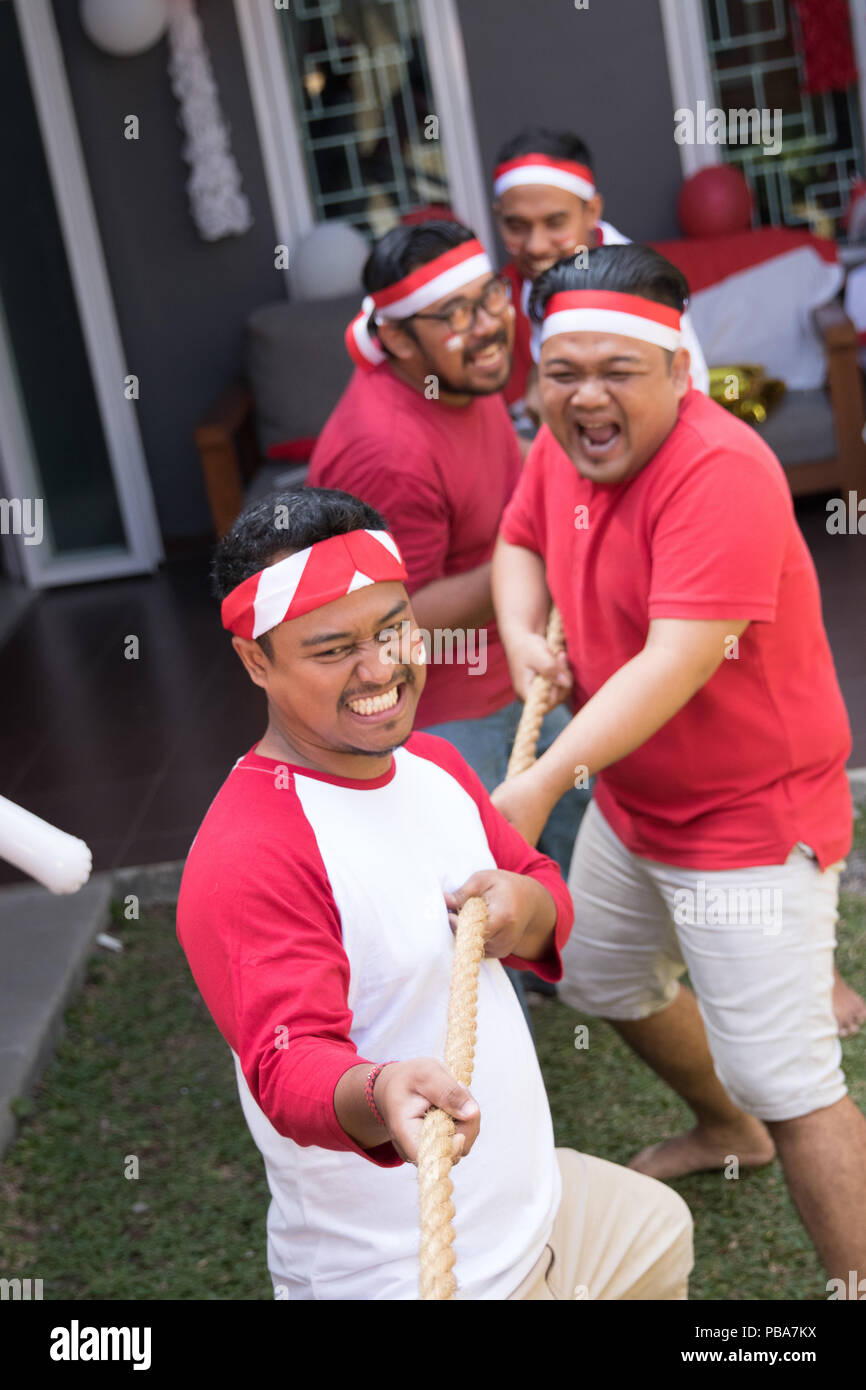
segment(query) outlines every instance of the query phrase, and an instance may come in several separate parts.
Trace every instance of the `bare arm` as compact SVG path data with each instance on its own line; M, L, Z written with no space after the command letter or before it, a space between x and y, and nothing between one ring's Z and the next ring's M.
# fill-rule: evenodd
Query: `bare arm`
M544 561L540 555L523 547L510 544L500 536L497 540L492 561L492 590L498 628L506 649L515 645L528 634L543 634L550 602L545 576Z
M633 752L668 722L713 675L725 657L726 637L743 635L749 620L723 620L715 621L660 619L651 621L645 648L608 679L531 769L499 787L493 795L494 805L534 844L554 804L574 785L577 768L583 768L590 776Z
M414 592L411 599L413 611L417 624L431 632L438 628L461 628L485 626L494 617L490 577L492 565L488 562L464 573L434 580Z
M547 645L544 636L551 600L546 583L544 561L540 555L523 547L511 544L499 536L492 561L492 590L498 629L504 645L514 688L520 698L525 699L534 674L542 674L555 683L550 698L550 708L565 698L572 684L565 653L555 655Z
M404 1160L415 1163L424 1115L431 1104L446 1111L455 1118L454 1161L469 1152L480 1128L480 1110L467 1088L460 1085L441 1063L431 1058L414 1058L404 1062L396 1061L384 1067L374 1082L373 1099L385 1122L384 1126L376 1120L367 1102L365 1087L370 1068L367 1064L352 1067L341 1076L334 1090L334 1110L341 1127L361 1148L372 1149L390 1140Z

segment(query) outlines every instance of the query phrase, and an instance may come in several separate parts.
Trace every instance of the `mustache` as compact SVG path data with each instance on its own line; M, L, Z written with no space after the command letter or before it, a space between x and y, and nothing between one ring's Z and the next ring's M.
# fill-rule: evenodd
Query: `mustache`
M475 356L487 350L491 347L500 345L504 347L507 345L507 334L504 329L474 347L469 351L464 351L464 362L468 362L474 359Z
M377 686L372 688L347 693L341 699L340 703L341 707L347 705L350 701L367 698L374 698L382 693L382 686ZM395 675L395 681L388 685L390 689L395 685L405 684L411 687L415 682L415 675L410 668L403 668L398 676Z

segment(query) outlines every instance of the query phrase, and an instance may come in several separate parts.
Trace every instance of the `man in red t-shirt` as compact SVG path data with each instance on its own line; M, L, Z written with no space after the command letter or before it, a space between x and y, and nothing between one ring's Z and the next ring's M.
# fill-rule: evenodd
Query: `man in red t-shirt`
M602 218L604 200L595 183L592 155L584 141L574 133L531 126L508 141L498 153L494 175L494 211L502 240L510 259L501 272L510 280L516 316L512 370L503 394L519 430L533 433L537 425L537 383L527 305L532 286L538 276L562 257L603 245L628 244L630 240ZM708 369L688 314L683 325L684 343L690 354L693 385L707 393L709 389Z
M545 421L503 522L494 565L495 608L518 692L536 670L556 677L560 696L568 688L541 635L551 597L563 619L576 712L568 728L532 769L497 790L494 801L530 841L576 773L597 776L595 799L581 825L570 874L577 918L560 993L573 1005L607 1018L695 1110L697 1128L639 1154L632 1165L661 1178L710 1167L766 1162L777 1147L793 1198L828 1270L836 1276L866 1263L866 1121L847 1096L832 1006L833 952L840 862L851 844L852 808L845 770L851 735L822 620L817 579L778 460L750 428L689 387L689 358L681 343L681 315L688 287L679 271L647 247L599 247L582 270L564 260L539 279L530 310L542 326L539 382ZM687 967L698 997L677 984Z
M446 738L458 748L490 791L502 780L522 707L512 688L506 658L493 617L490 563L500 519L521 472L521 453L500 392L510 371L515 316L507 288L470 230L453 221L434 221L394 228L376 244L364 269L365 305L347 333L347 346L358 368L320 436L311 461L308 484L344 490L376 507L386 518L405 558L417 625L427 633L428 679L418 710L417 726ZM542 837L542 846L566 874L587 792L579 788L560 803ZM546 748L566 724L561 710L555 710L542 728L539 747Z

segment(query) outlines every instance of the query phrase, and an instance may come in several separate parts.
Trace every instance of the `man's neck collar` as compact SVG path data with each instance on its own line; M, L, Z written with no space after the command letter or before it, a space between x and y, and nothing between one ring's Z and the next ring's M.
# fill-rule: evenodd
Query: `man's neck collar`
M354 781L372 781L380 778L388 773L393 763L393 750L373 755L345 753L339 750L321 749L294 739L271 718L263 738L256 747L256 753L260 756L295 767L307 769L318 774Z

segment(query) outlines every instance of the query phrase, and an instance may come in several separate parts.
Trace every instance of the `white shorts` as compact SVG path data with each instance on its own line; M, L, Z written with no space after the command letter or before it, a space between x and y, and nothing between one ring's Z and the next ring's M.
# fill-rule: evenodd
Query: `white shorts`
M792 1119L838 1102L848 1091L841 1068L841 1045L831 1002L840 862L822 873L809 847L794 846L785 864L706 872L640 858L624 847L593 801L582 819L568 879L575 907L575 926L563 953L564 977L558 989L561 998L578 1010L609 1019L637 1020L664 1009L677 996L677 980L688 968L718 1076L737 1106L767 1121Z

